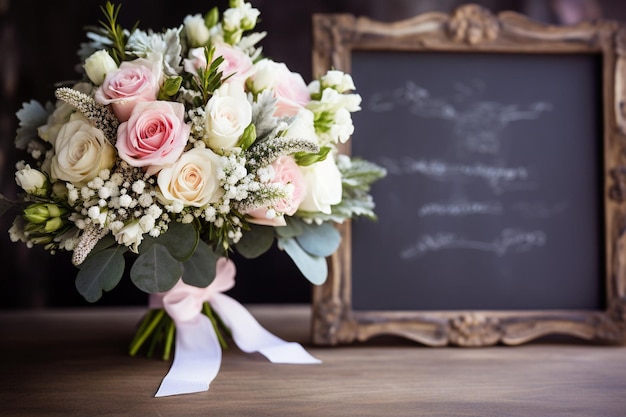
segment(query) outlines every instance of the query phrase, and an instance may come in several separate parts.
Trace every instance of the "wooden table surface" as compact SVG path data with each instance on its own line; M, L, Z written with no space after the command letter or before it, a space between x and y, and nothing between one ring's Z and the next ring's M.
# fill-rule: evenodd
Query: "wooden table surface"
M61 416L65 417L128 416L182 417L186 416L327 417L354 416L442 416L511 417L515 416L568 417L599 417L626 416L626 346L594 346L580 341L542 341L514 347L446 348L425 347L405 340L379 341L341 347L319 347L309 345L310 307L258 305L247 307L262 325L282 339L300 342L324 363L316 365L279 365L270 363L258 354L244 354L233 344L225 351L220 371L207 392L160 398L152 397L170 364L161 360L127 356L127 345L144 310L140 308L97 307L58 310L0 311L0 416Z

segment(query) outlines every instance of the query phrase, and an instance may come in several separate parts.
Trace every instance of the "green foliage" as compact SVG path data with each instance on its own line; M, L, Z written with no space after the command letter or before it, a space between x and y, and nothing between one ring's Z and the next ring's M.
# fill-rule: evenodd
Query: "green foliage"
M146 251L140 254L135 261L130 271L130 277L134 284L141 290L147 293L165 292L171 289L182 275L184 270L182 262L178 261L172 256L167 248L159 243L155 243Z
M179 90L182 83L183 78L179 76L175 77L171 77L166 79L161 88L158 94L158 100L163 100L168 101L177 94Z
M128 38L121 25L119 25L117 21L121 5L114 6L110 1L106 1L106 5L100 8L105 16L106 21L99 21L106 32L106 36L112 41L113 47L111 54L112 58L119 64L126 59L126 43ZM139 24L137 21L130 32L131 33L136 29Z
M235 246L237 252L247 259L252 259L257 257L268 251L271 247L274 241L275 236L274 227L250 224L250 230L245 232L240 240ZM283 227L280 227L276 230L283 229Z
M238 145L242 150L246 150L255 142L256 138L256 130L255 125L251 123L251 124L247 126L239 141Z
M290 257L305 277L314 285L320 285L324 283L328 274L328 268L326 258L312 255L304 250L298 243L296 239L292 238L278 238L277 242L278 248L285 251Z
M189 260L184 263L184 271L182 276L183 280L186 284L202 288L206 287L213 282L216 274L216 265L219 257L212 249L209 245L202 241L200 241L194 253Z
M330 147L321 147L318 153L314 153L298 152L294 154L295 160L299 166L309 166L321 161L325 160L331 149Z
M304 232L295 238L304 251L314 256L325 257L332 255L338 248L341 242L341 235L332 223L323 223L319 225L315 224L308 224L303 222L304 228Z
M95 302L101 298L103 291L111 291L119 282L124 273L125 261L123 254L128 250L125 247L118 246L100 251L91 256L86 259L78 273L76 279L75 284L78 291L88 302Z
M223 73L219 71L219 67L224 60L224 57L219 56L214 59L215 47L205 47L204 52L207 65L205 68L199 68L197 71L197 78L193 78L192 81L197 89L202 95L202 104L206 104L213 93L216 90L220 87L223 81L222 79Z
M192 223L186 224L174 221L169 224L168 230L157 238L154 238L147 235L139 246L138 250L140 254L149 251L154 244L159 244L167 248L168 251L176 260L184 262L192 257L200 240L198 231Z

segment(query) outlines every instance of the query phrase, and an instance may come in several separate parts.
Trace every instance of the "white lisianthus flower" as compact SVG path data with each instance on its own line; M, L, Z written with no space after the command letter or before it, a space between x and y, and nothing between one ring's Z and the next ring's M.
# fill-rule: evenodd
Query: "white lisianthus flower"
M79 113L73 113L69 121L60 130L55 145L55 154L51 162L51 174L52 178L75 183L85 183L97 177L101 170L112 168L115 162L115 149L105 137L102 131L92 126L90 122Z
M117 69L118 67L115 61L106 50L100 50L95 52L85 60L83 67L89 79L96 85L101 85L108 73Z
M354 127L351 116L350 112L344 108L339 108L335 114L334 120L329 133L331 138L342 143L346 143L354 131Z
M129 247L132 252L138 253L138 247L143 239L143 231L140 225L139 221L133 221L128 224L124 225L121 229L116 230L112 230L115 238L118 244L122 244Z
M259 10L255 8L249 3L240 0L233 3L235 5L224 11L223 18L223 22L224 30L232 32L239 30L251 30L256 26L257 20L260 14Z
M289 126L283 135L287 139L291 139L289 138L308 140L317 143L319 140L314 127L314 113L307 109L303 108L299 110L299 111L294 121Z
M184 20L184 27L189 43L192 47L197 47L206 45L210 38L210 33L201 14L187 15Z
M219 201L223 193L217 173L224 165L222 158L211 150L207 148L194 148L182 154L176 163L161 170L158 175L157 180L160 192L159 199L165 204L177 207L191 206L200 207Z
M46 175L37 169L32 169L28 163L25 167L17 171L15 175L16 183L25 191L29 194L41 197L45 196L48 183Z
M239 140L245 129L252 122L252 107L242 86L238 84L223 84L214 94L208 102L205 109L205 120L206 124L205 131L206 142L209 147L217 152L236 147Z
M329 70L320 80L323 87L326 88L331 88L341 93L348 91L355 90L355 86L352 77L350 75L338 70Z
M321 212L325 214L331 214L331 206L338 204L342 201L342 181L341 174L335 162L333 155L330 154L323 160L308 166L300 167L303 174L307 192L302 202L301 202L298 210L314 212Z

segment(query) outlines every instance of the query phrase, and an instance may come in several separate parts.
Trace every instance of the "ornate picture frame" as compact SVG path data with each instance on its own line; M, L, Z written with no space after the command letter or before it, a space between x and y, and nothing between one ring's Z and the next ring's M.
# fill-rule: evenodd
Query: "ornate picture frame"
M516 12L502 12L496 15L478 5L469 4L460 7L450 14L429 12L404 21L386 23L347 14L318 14L313 17L313 71L316 76L332 68L351 73L351 51L385 50L390 51L485 52L496 53L567 53L600 54L602 62L603 142L603 172L602 176L604 203L605 269L604 283L606 308L600 310L482 311L354 311L352 307L352 225L350 221L338 226L343 240L341 248L329 259L329 276L324 284L313 289L312 314L312 342L318 345L334 345L365 341L377 336L388 335L397 336L430 346L485 346L497 344L518 345L546 336L559 334L596 342L623 343L626 337L626 239L624 234L626 223L626 82L626 30L616 22L608 21L589 22L570 26L557 26L538 23ZM349 154L350 146L343 146L342 151Z

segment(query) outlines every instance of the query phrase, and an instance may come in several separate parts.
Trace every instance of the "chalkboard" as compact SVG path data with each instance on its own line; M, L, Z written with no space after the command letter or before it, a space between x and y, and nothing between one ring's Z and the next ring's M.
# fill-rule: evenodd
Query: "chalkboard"
M362 110L354 114L355 134L341 151L376 162L387 169L387 176L372 186L379 221L357 219L338 226L343 238L341 249L329 259L329 277L325 284L313 290L312 342L325 346L360 341L383 335L395 335L433 346L515 345L553 334L563 334L596 342L626 342L626 242L623 237L626 223L626 170L624 85L626 32L617 22L599 21L570 26L553 26L535 22L513 11L493 15L484 7L468 4L449 15L437 12L425 13L401 22L380 22L347 14L314 15L313 71L318 75L333 67L351 73L362 99Z
M388 176L375 185L374 194L379 222L357 221L353 223L352 254L353 309L415 309L419 310L466 309L570 309L603 307L603 281L589 278L603 274L602 244L604 240L601 193L602 109L601 64L600 55L524 55L502 54L422 53L369 51L352 53L352 73L363 99L362 110L354 115L356 130L351 151L387 168ZM379 62L388 62L385 78L380 76Z

